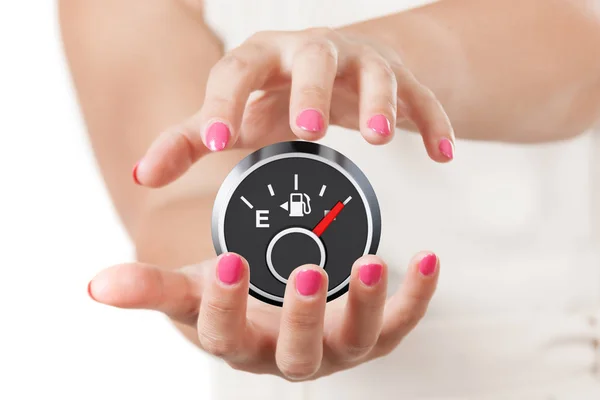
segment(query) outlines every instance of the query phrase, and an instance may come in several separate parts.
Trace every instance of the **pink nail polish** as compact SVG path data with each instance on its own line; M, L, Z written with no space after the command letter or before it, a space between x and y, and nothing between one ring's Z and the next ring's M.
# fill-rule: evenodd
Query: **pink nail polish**
M299 114L296 120L297 126L304 130L311 132L321 132L324 127L324 122L323 117L320 112L314 109L306 109Z
M141 185L140 181L138 180L137 173L138 168L140 161L138 161L134 166L132 172L132 176L134 181L137 185Z
M322 278L321 274L317 271L313 270L304 270L299 272L296 276L296 288L299 294L306 296L310 296L315 294L319 291L321 284Z
M230 137L230 133L229 129L227 125L221 122L214 122L207 128L205 138L206 136L206 143L210 150L215 151L221 151L226 147Z
M375 115L367 121L367 126L373 131L383 136L388 136L391 130L390 121L383 115Z
M240 279L242 274L242 270L243 266L241 258L235 254L226 254L220 258L217 267L217 274L220 281L224 283L229 285L237 283Z
M429 254L422 258L421 260L418 267L421 274L425 276L429 276L434 274L436 270L437 264L437 256L434 254Z
M439 143L439 149L442 154L446 157L451 160L453 159L454 148L452 142L446 138L443 138Z
M379 264L368 264L360 267L359 272L359 278L365 285L369 286L373 286L379 282L381 278L382 274L382 266Z
M362 283L368 286L373 286L377 284L381 278L381 274L384 268L379 264L366 264L361 267L358 271L358 277Z

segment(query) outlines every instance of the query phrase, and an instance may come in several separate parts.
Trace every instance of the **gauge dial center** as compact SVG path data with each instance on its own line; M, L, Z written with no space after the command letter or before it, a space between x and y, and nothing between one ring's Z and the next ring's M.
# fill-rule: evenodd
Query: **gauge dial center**
M281 282L285 284L290 274L298 265L309 264L315 264L324 269L326 262L326 252L322 241L316 234L307 229L299 227L292 227L283 230L273 237L268 245L266 253L266 259L267 265L273 276Z

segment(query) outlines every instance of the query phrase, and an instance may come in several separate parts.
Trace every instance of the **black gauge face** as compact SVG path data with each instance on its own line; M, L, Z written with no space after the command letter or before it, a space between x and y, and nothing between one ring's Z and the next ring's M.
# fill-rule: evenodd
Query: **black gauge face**
M375 195L365 176L350 160L330 148L310 142L285 142L266 147L250 155L236 166L224 182L217 196L213 213L213 239L217 253L234 252L246 258L250 266L250 294L270 304L282 305L287 279L293 270L304 264L315 264L325 269L329 277L328 302L347 291L351 269L354 261L363 255L376 253L380 232L380 212Z

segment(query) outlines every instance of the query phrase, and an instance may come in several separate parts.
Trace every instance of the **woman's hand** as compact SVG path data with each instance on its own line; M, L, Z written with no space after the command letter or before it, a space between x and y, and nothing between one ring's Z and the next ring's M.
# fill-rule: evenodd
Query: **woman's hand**
M419 83L394 51L365 37L353 37L328 29L321 28L297 32L262 32L254 35L240 46L227 54L212 68L207 83L203 107L185 122L166 130L153 144L134 170L134 177L141 184L152 187L159 187L171 182L184 173L193 163L210 150L219 151L233 147L252 148L279 141L294 139L316 140L324 137L328 125L333 124L359 130L367 142L374 144L385 144L392 139L395 125L404 120L421 133L429 156L435 161L444 162L453 159L454 133L443 108L430 90Z
M138 263L119 265L103 271L91 281L88 289L91 297L99 302L119 307L157 310L180 322L197 328L198 343L206 351L221 358L234 368L255 373L265 373L278 375L290 380L302 380L313 379L346 369L391 352L422 317L434 292L439 273L439 259L432 253L422 253L414 258L397 293L386 300L387 284L387 266L380 258L371 255L365 256L356 261L353 267L348 295L326 304L327 276L323 269L309 265L300 267L293 272L289 279L282 308L264 304L248 296L249 274L248 263L236 254L228 253L210 261L172 271Z

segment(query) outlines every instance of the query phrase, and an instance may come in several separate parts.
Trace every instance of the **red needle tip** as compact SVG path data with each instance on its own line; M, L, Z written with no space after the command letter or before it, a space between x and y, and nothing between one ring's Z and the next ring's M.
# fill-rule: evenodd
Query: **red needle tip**
M341 212L345 205L341 202L339 200L332 209L324 217L315 227L312 232L319 237L321 236L337 216Z

